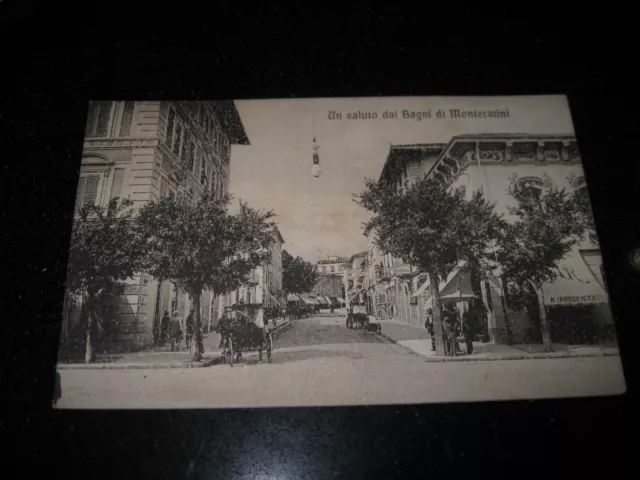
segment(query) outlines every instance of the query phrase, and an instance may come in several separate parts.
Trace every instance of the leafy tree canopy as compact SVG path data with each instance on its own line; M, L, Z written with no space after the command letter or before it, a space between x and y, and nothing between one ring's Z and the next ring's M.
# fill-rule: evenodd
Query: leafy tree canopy
M219 201L206 196L196 199L181 195L165 198L142 207L137 218L141 234L145 239L145 248L150 253L144 269L160 281L170 279L179 289L196 296L204 289L210 289L219 294L227 293L244 284L250 272L266 259L267 250L273 239L274 224L271 220L273 213L256 210L241 201L239 212L233 215L227 211L232 198L228 195Z
M585 235L584 224L578 220L580 214L573 197L565 189L554 186L549 177L544 178L546 187L540 190L539 196L531 196L531 191L522 183L518 181L518 176L512 176L508 192L515 198L517 205L508 209L514 220L509 223L497 254L506 279L520 285L526 285L526 281L530 280L537 284L555 280L559 263Z
M310 292L318 282L319 276L316 266L312 263L305 260L299 256L294 257L285 250L283 250L282 255L283 279L283 290L288 293L303 293Z
M425 271L444 277L462 260L477 262L490 260L489 248L499 236L504 222L494 211L494 205L488 202L480 191L475 192L467 202L463 189L448 191L434 179L423 178L399 193L394 186L368 180L365 189L357 198L358 203L374 214L364 227L374 230L376 246L408 263L418 266Z
M139 269L146 255L142 242L136 231L132 226L132 202L128 200L120 200L115 198L105 207L91 205L83 207L74 221L71 240L67 276L67 290L75 294L87 294L92 297L104 292L115 294L122 293L125 286L124 281L139 273Z

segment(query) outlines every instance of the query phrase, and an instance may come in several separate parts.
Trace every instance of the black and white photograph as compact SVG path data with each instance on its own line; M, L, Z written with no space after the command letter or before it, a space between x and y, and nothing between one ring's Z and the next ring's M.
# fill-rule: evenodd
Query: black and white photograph
M59 345L54 406L60 409L182 409L383 405L520 400L620 395L626 388L594 217L569 105L565 96L313 98L305 99L178 101L89 101L82 157L77 159L79 173Z

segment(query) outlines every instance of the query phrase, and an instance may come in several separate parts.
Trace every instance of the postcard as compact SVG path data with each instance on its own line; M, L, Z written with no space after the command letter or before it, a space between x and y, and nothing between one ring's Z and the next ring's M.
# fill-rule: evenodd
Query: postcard
M61 329L54 406L61 409L161 409L385 405L581 397L623 394L626 390L605 275L578 143L565 96L399 97L201 101L89 101L81 158Z

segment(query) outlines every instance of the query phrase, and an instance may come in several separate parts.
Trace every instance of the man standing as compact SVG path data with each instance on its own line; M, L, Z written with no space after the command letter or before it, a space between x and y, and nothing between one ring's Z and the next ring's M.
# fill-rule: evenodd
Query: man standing
M185 321L185 326L186 334L185 338L186 348L189 349L193 338L194 330L194 312L195 311L191 310Z
M435 339L433 319L433 313L431 308L430 307L427 311L425 326L430 336L431 342L431 350L435 352Z
M463 321L462 329L464 336L468 355L473 353L473 341L477 335L478 325L478 316L476 310L473 305L467 305L462 319Z

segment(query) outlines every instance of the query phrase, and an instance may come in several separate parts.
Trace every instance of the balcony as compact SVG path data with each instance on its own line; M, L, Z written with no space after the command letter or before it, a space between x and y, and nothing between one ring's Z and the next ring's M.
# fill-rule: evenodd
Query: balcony
M260 283L259 276L256 274L252 274L247 277L246 285L249 286L255 286L259 284Z

